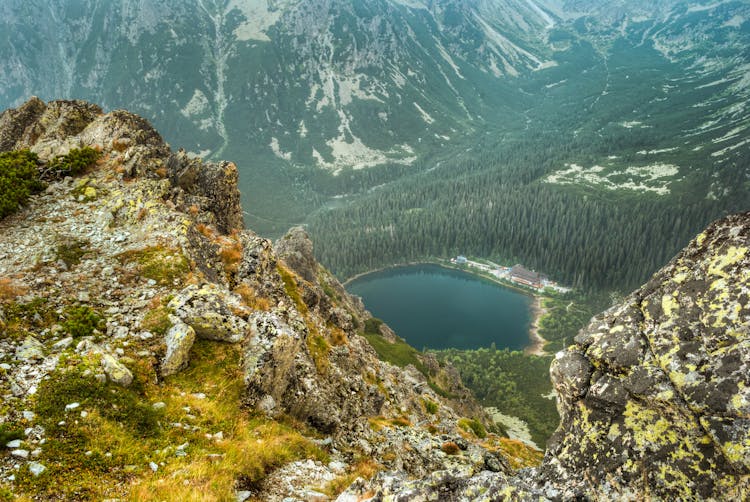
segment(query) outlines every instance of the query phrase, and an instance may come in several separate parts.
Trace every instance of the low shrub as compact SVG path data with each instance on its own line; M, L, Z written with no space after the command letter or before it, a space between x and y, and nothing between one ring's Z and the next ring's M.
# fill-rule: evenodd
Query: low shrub
M28 150L0 152L0 219L13 213L21 206L27 202L30 195L42 189L44 185L38 179L38 157Z
M481 439L486 438L487 434L485 427L478 421L474 419L462 418L457 423L459 427L468 432L472 432L475 436Z
M94 165L101 156L101 152L89 147L84 147L80 149L72 149L67 155L59 156L49 162L47 167L49 171L59 176L74 175L82 173Z
M62 324L63 329L73 337L78 338L93 335L95 329L100 329L104 327L104 321L95 310L88 306L72 306L65 309L63 315L65 320Z

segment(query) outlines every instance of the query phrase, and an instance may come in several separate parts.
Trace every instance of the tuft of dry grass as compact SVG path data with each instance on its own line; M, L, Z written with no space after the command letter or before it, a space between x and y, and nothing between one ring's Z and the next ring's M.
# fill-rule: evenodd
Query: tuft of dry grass
M348 472L330 481L325 487L321 488L321 492L332 498L336 497L352 484L356 479L360 478L368 480L372 478L382 467L371 459L362 459L349 468Z
M441 450L448 455L456 455L460 452L460 448L455 442L451 441L445 441L441 446Z
M511 467L515 469L519 469L527 467L534 467L540 465L544 456L543 452L526 444L521 441L503 437L498 437L493 435L492 440L482 445L489 449L501 452L504 457L508 460Z
M26 287L17 283L12 279L8 277L2 277L0 280L0 301L12 300L19 296L25 295L28 291Z
M258 295L253 287L246 283L243 283L235 287L234 292L239 295L247 306L255 310L268 311L271 307L271 303L269 299Z

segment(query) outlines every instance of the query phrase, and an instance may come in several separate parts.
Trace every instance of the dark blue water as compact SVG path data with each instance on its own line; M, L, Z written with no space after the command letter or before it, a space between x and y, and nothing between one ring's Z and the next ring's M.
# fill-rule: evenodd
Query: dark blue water
M530 308L531 298L515 291L460 271L447 269L434 265L415 265L395 268L369 274L349 283L347 290L363 298L367 309L375 316L383 320L411 345L418 349L426 348L439 349L449 348L470 349L489 347L494 342L498 349L520 350L529 345Z

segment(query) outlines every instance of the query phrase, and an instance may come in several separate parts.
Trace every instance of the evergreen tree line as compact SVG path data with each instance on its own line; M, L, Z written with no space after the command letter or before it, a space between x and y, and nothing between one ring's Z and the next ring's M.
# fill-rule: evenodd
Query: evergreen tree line
M342 208L318 213L310 219L310 230L315 239L317 253L321 261L341 278L396 263L461 254L485 257L504 263L520 263L549 275L562 283L593 291L610 289L629 290L638 286L667 261L710 221L729 212L743 209L744 197L714 201L705 198L687 202L674 197L659 197L616 193L599 195L586 193L572 187L557 186L537 181L528 182L529 170L516 174L511 170L470 173L455 179L434 179L427 182L423 175L376 191ZM530 172L537 176L547 170L543 166Z

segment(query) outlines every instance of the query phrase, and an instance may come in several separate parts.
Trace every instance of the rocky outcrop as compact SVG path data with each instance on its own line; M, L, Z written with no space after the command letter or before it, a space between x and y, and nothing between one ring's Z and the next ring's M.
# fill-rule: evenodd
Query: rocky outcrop
M46 103L35 97L18 108L4 111L0 117L0 151L19 149L30 149L44 161L66 154L72 149L87 146L100 150L105 157L114 160L112 166L126 178L169 178L174 188L170 195L175 204L186 211L193 205L202 214L211 216L206 220L223 233L242 230L244 226L239 192L237 184L238 174L236 166L232 162L205 163L198 159L190 159L182 150L174 154L159 134L145 118L123 110L116 110L105 114L99 106L77 100L59 100Z
M170 301L169 306L180 320L192 328L198 337L213 340L236 343L244 339L247 328L247 324L241 314L248 315L248 308L242 304L240 298L214 283L208 283L199 287L194 285L189 286L179 293Z
M32 197L24 208L0 221L0 320L14 331L0 338L0 425L13 424L13 433L35 438L46 475L56 480L91 456L110 473L124 472L139 477L138 468L111 454L108 439L61 460L46 444L61 444L84 428L87 445L112 435L103 428L114 424L120 442L133 432L138 438L161 437L147 455L132 456L149 475L160 476L186 456L223 462L225 440L242 450L266 440L272 449L282 435L296 434L298 443L265 460L269 472L254 473L258 464L248 459L249 476L264 476L291 457L309 467L310 476L269 476L267 483L247 483L257 498L278 500L295 493L314 494L316 487L292 486L314 479L333 481L346 475L362 458L397 473L419 476L447 468L469 474L505 469L502 459L458 425L462 410L479 410L479 406L455 409L445 392L471 401L457 376L427 357L421 370L383 363L361 333L371 316L312 256L312 244L303 229L295 229L277 245L242 228L236 167L228 163L206 163L172 151L146 120L124 111L105 113L88 103L31 101L18 110L5 112L0 120L0 135L6 148L29 148L38 154L42 171L57 156L86 145L102 151L100 160L77 176L48 176L48 187ZM0 490L12 485L18 472L36 479L36 457L30 452L27 458L0 456ZM31 480L21 488L47 501L50 494ZM237 473L231 484L245 487L244 473ZM244 424L260 435L258 441L237 425ZM329 465L312 462L331 454ZM128 482L114 490L124 496ZM227 393L233 402L216 403ZM221 415L233 407L231 420ZM30 406L39 413L22 414Z
M204 162L199 158L191 158L181 150L169 158L168 167L169 176L173 185L183 190L185 194L184 204L196 204L204 211L208 211L215 215L215 226L223 233L229 233L233 230L240 230L244 228L244 220L240 200L240 193L238 189L238 171L235 163L223 161L216 163Z
M640 499L646 496L659 499L746 499L750 489L750 257L750 212L716 222L692 241L689 246L639 290L618 305L598 317L576 337L574 346L558 355L550 368L562 421L549 446L541 473L551 494L565 498L579 496Z
M274 249L276 255L287 263L287 265L308 282L316 282L318 264L313 254L313 244L307 233L303 227L298 226L292 228L280 239L275 242Z

